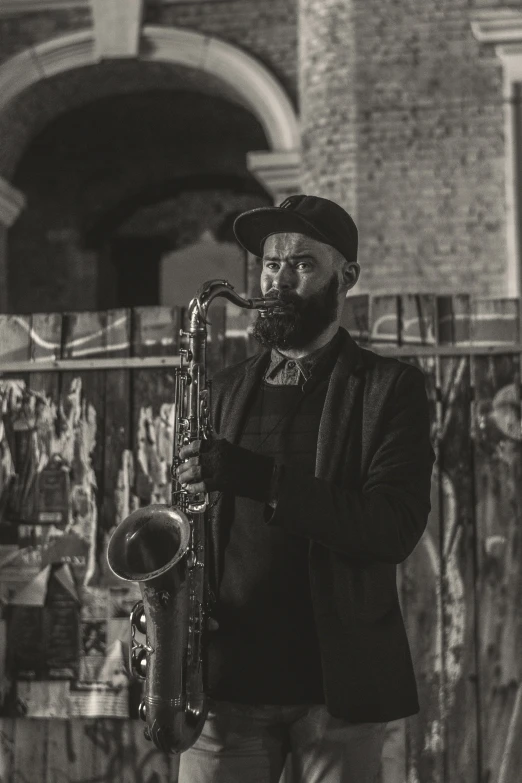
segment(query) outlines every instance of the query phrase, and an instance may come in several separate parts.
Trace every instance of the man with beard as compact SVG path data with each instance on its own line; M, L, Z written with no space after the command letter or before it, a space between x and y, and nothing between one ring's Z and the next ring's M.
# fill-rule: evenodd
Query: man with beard
M410 554L423 534L430 507L430 480L434 456L430 441L428 408L423 375L416 367L360 349L340 324L347 293L358 281L357 230L349 214L335 203L319 197L299 195L285 200L280 206L255 209L239 215L233 228L241 245L262 259L261 290L278 304L254 324L254 335L266 350L216 374L213 383L213 440L184 446L177 476L190 492L210 491L211 575L217 593L208 645L209 715L199 739L181 758L179 783L278 783L287 753L291 752L294 780L303 783L371 783L378 773L386 723L418 712L416 684L396 588L396 566Z

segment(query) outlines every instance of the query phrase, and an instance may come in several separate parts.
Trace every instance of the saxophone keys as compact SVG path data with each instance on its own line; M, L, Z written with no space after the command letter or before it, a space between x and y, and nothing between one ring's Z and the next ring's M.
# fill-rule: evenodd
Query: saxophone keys
M147 660L147 650L143 647L136 647L132 652L132 663L131 668L134 674L141 679L145 679L146 677L148 661Z
M132 609L130 617L131 630L134 638L133 628L137 630L144 635L146 632L146 618L143 601L139 600Z

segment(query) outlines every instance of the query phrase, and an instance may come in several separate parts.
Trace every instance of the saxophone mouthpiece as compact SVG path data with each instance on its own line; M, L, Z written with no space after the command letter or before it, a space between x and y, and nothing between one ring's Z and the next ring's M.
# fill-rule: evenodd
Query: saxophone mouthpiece
M280 300L279 297L273 296L263 298L261 305L257 307L262 318L266 318L274 315L278 315L288 313L292 308L291 303L286 303Z

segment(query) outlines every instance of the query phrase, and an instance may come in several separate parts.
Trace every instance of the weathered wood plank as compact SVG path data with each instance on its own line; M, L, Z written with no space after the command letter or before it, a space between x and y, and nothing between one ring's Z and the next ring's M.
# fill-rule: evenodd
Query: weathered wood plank
M62 321L62 314L33 314L30 353L35 365L35 372L31 372L28 377L28 386L35 396L35 423L38 435L38 445L40 453L40 469L47 465L58 448L60 427L59 414L61 377L59 372L38 372L39 360L55 359L61 357ZM34 560L42 564L42 552L47 546L52 526L39 524L33 530ZM39 518L40 509L37 516Z
M105 372L105 415L104 481L99 530L101 549L99 555L100 581L104 584L114 583L116 579L108 567L106 557L107 546L111 534L116 525L129 514L133 507L131 488L133 477L132 463L131 414L130 392L131 382L129 370L110 370ZM108 312L107 352L121 356L130 356L131 328L130 311L119 310Z
M0 530L0 545L23 544L27 530L26 525L34 517L34 486L36 478L36 456L33 444L34 407L35 401L28 392L29 375L25 372L8 373L9 363L13 361L24 361L30 359L31 335L31 316L15 316L0 315L0 368L4 368L0 378L0 410L2 414L0 422L0 435L2 459L0 466L0 516L2 523Z
M34 783L38 781L46 781L47 760L46 762L49 721L42 719L18 719L16 723L16 736L14 760L14 777L11 783Z
M469 295L458 295L452 296L446 295L437 297L437 323L438 345L464 345L471 341L471 303Z
M398 568L398 586L418 681L420 714L404 721L396 721L388 727L383 756L382 783L400 783L407 779L434 782L440 780L442 769L442 750L437 744L437 733L440 729L440 679L434 667L441 633L439 612L440 604L436 600L439 594L440 578L437 555L439 520L438 511L434 502L427 529L413 555ZM380 313L390 310L396 315L394 340L408 348L420 345L433 345L436 333L436 314L435 299L432 295L385 297L376 317L381 318ZM423 370L429 400L433 439L436 443L437 397L437 366L435 358L410 356L403 359ZM438 481L435 473L432 480L432 496L438 494ZM392 321L383 319L382 324L388 329Z
M101 753L98 743L98 726L100 721L88 718L83 719L79 718L65 722L65 740L67 747L67 756L68 760L67 771L71 783L89 783L93 781L112 780L105 775L99 775Z
M63 325L62 358L82 358L105 357L107 349L107 312L80 311L68 313L63 316Z
M65 430L70 435L65 441L62 453L72 470L71 497L73 517L77 520L77 534L81 541L87 558L79 581L91 583L100 579L99 553L100 545L99 532L100 500L104 493L105 381L104 373L94 371L62 373L60 401ZM68 313L64 316L62 358L102 356L106 350L107 338L107 314L95 312Z
M48 721L48 729L46 753L46 772L45 783L52 781L55 783L72 783L71 772L71 747L67 737L68 731L68 721L56 718Z
M0 368L8 364L13 361L21 361L31 358L29 353L31 341L30 337L32 317L31 315L8 315L0 314Z
M406 626L416 673L420 705L420 714L407 719L406 741L407 755L406 760L408 779L425 783L442 783L444 779L444 764L442 727L442 676L440 655L442 606L440 598L439 555L438 541L439 533L439 521L436 516L436 505L431 513L427 529L420 544L403 566L403 601Z
M0 433L1 451L3 456L0 466L0 517L2 524L0 530L0 545L19 544L21 539L20 524L27 521L33 516L32 491L35 478L36 467L32 445L32 432L34 400L27 394L28 382L28 373L18 373L14 375L2 373L0 380ZM7 368L11 361L23 361L30 359L31 335L31 316L0 315L0 368Z
M472 302L471 317L471 332L472 340L475 345L509 345L517 342L520 334L519 328L519 301L515 299L503 298L501 299L477 299Z
M399 308L399 297L395 295L381 295L372 297L370 307L370 338L371 344L377 348L379 344L390 345L395 345L399 344L401 330L401 326Z
M477 689L475 603L474 588L475 577L474 562L474 508L470 411L470 360L465 357L440 359L441 411L438 457L439 496L441 527L441 595L443 608L441 650L443 685L445 771L446 779L456 783L478 780L478 694Z
M36 363L60 359L62 353L62 313L35 313L32 317L31 342L30 355L31 359Z
M404 345L435 345L437 324L436 311L436 301L434 296L430 294L407 294L400 297L400 322L401 326L400 343Z
M123 751L123 772L122 783L168 783L176 783L178 775L179 757L169 756L157 750L153 744L145 739L143 732L143 724L140 720L127 721L124 732Z
M174 371L169 369L135 371L132 376L133 392L133 446L135 477L135 491L140 505L147 505L152 502L170 502L170 467L172 462L173 412L175 377ZM138 308L134 315L134 326L132 340L134 353L139 356L146 356L152 351L161 350L163 354L179 354L179 311L175 308L147 308L145 317L145 309Z
M0 718L0 783L11 783L14 778L14 762L16 734L16 720L12 718Z
M106 318L106 333L104 357L129 357L131 354L131 310L124 308L121 308L107 311Z
M132 354L137 357L175 355L179 353L180 338L179 333L182 323L182 309L175 307L159 306L155 307L137 307L132 312Z
M98 719L90 728L90 733L95 748L93 777L98 780L122 781L122 737L126 721L110 719Z
M520 655L522 632L520 609L522 602L522 570L520 566L520 521L522 517L522 480L520 402L520 361L518 355L473 358L473 375L475 391L474 441L476 523L477 527L477 635L479 647L479 672L481 759L481 781L494 779L506 783L517 758L521 726L522 661ZM513 338L517 318L510 318ZM505 306L499 303L500 316L505 314ZM499 339L510 339L502 329Z
M385 740L382 753L381 762L380 779L375 783L405 783L407 779L406 746L406 721L402 719L389 722L386 728Z
M346 299L343 312L341 325L347 329L354 340L361 344L367 343L370 335L370 297L366 294L349 294Z
M443 608L441 598L441 510L439 506L439 474L436 468L432 474L431 511L426 529L417 547L401 567L402 604L417 680L420 708L420 713L406 720L406 761L407 779L420 783L444 783L444 743L443 670L441 652ZM410 361L424 371L432 425L432 439L437 453L438 449L437 437L439 409L437 402L438 369L435 359L416 359ZM433 319L429 325L430 333L434 328ZM428 317L434 318L433 307Z

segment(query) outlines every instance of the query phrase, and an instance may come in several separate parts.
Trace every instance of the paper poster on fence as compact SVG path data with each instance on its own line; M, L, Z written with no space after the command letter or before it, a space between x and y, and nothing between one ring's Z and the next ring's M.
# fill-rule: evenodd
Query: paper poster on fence
M0 379L0 615L3 646L0 667L0 715L39 717L101 716L124 717L129 716L129 679L126 669L128 613L140 594L136 584L99 587L103 552L99 551L103 537L97 534L100 502L92 457L99 436L97 411L83 392L81 378L72 378L56 400L21 379ZM132 455L127 454L127 478L132 475ZM131 487L126 509L133 504Z

